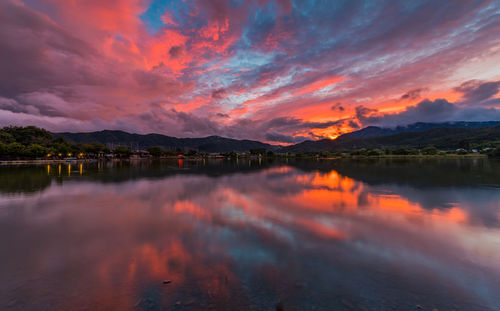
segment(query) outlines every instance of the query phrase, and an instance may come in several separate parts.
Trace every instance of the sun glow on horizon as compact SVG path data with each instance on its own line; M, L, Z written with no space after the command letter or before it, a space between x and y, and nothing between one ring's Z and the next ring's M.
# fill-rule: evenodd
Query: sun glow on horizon
M0 45L5 54L0 63L4 77L0 84L0 123L16 125L35 125L56 132L119 129L136 133L157 133L179 137L203 137L214 135L282 144L326 138L334 139L346 132L371 125L384 126L405 125L417 122L476 121L500 120L500 76L494 65L500 58L500 50L497 37L500 27L495 18L500 11L500 3L493 1L468 2L457 5L452 1L427 4L419 0L409 7L404 2L380 4L380 10L373 11L361 1L352 3L346 20L346 6L338 4L283 0L245 1L237 4L231 1L159 0L72 1L56 0L48 1L6 0L0 2Z

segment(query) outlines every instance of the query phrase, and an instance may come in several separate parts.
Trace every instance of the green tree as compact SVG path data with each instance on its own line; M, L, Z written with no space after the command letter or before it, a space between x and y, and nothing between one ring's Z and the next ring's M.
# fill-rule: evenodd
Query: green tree
M8 147L5 143L1 142L0 143L0 157L2 157L8 155Z
M55 144L59 144L66 143L64 139L62 137L58 137L54 139L53 142Z
M45 156L47 153L47 148L37 144L31 144L30 146L26 148L25 152L26 156L34 158L41 157Z
M421 150L422 154L427 155L436 155L438 153L438 149L436 147L432 146L428 146L426 147Z
M176 151L169 149L165 150L164 149L164 154L167 156L175 156L179 154L179 153L176 152Z
M155 147L151 147L147 148L147 151L154 157L158 157L162 156L165 152L162 148L158 146L153 146Z
M383 155L383 152L381 150L377 149L371 149L373 150L369 150L367 154L369 156L379 156Z
M114 154L121 158L125 158L130 156L132 152L130 148L127 146L119 146L115 148L113 152Z
M0 142L2 142L6 144L11 144L9 143L15 142L15 140L13 136L9 133L3 131L3 129L1 129L0 132Z
M469 141L465 140L461 140L458 144L458 148L469 150L470 149L470 145Z
M493 157L497 157L500 158L500 147L496 147L496 148L492 150L489 154L489 155Z
M392 154L397 155L408 155L409 153L409 152L407 149L403 148L399 148L394 150L393 150Z
M33 144L45 145L49 144L52 140L52 134L46 130L33 126L22 127L14 126L8 126L10 127L5 127L1 129L1 131L10 134L14 138L16 142L20 143L26 146Z
M9 144L7 148L8 152L9 155L15 157L20 157L24 156L26 147L21 144L17 142L15 142L10 144Z
M84 144L83 152L91 154L97 154L101 152L106 152L107 149L106 146L98 142L94 142L89 144Z
M50 155L49 157L51 158L57 156L57 152L55 148L51 147L48 147L46 151L46 154L47 156Z
M55 152L57 156L64 157L66 156L73 151L69 145L65 142L61 142L63 143L58 143L53 146L53 149L55 149Z

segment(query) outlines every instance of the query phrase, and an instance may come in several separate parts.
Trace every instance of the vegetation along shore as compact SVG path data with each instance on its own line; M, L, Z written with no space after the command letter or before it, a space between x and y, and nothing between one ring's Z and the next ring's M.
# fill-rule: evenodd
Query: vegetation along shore
M204 158L208 157L231 158L260 157L332 158L388 157L393 158L406 157L410 158L433 157L500 157L500 141L499 137L489 135L489 140L461 140L456 145L445 148L438 148L432 145L427 145L420 148L416 147L399 145L395 146L387 145L383 148L363 148L347 147L345 143L338 148L304 148L305 143L285 147L275 146L253 141L241 141L218 137L210 137L197 139L211 141L210 152L206 151L207 144L198 146L198 148L188 147L169 148L164 146L141 146L136 143L121 144L116 142L104 144L96 141L78 142L69 140L43 129L32 126L22 127L8 126L0 129L0 163L9 163L75 161L129 159L158 158ZM343 142L329 141L307 142L316 145L320 144L333 146ZM357 139L358 144L366 139ZM235 150L228 150L233 146Z

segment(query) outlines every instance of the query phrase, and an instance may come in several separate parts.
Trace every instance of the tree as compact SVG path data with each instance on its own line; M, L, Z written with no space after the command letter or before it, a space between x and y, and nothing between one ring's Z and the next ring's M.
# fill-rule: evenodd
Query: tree
M500 158L500 147L496 147L493 151L491 151L489 155L493 157L495 157Z
M14 142L15 142L15 140L13 136L9 133L3 131L3 130L4 129L0 130L0 142L7 144Z
M97 143L87 144L67 142L61 137L53 138L51 133L44 129L33 126L22 127L14 126L0 128L0 142L2 145L0 149L0 157L4 157L8 156L13 157L41 157L50 154L56 157L63 157L84 152L97 154L96 153L109 150L103 144Z
M377 149L371 149L373 150L369 150L367 154L369 156L379 156L383 155L383 152L381 150Z
M264 155L266 153L266 149L264 148L252 148L254 149L250 149L250 154L255 155Z
M428 146L426 147L421 150L422 154L427 155L436 155L438 153L438 149L436 147L432 146Z
M458 148L469 150L470 149L470 145L469 141L465 140L461 140L458 144Z
M5 143L1 142L0 143L0 157L8 155L8 147Z
M83 144L81 150L83 152L89 154L97 154L100 152L105 152L106 148L107 149L103 144L96 142L88 144Z
M164 154L167 156L175 156L179 154L180 153L176 152L173 150L167 149L169 150L164 150Z
M361 151L359 150L352 150L350 153L351 156L357 156L361 155Z
M109 150L106 146L101 143L97 142L94 142L90 144L93 149L93 152L96 153L109 151Z
M46 151L47 156L49 157L53 157L57 155L57 150L56 152L55 148L51 147L48 147Z
M10 127L5 127L1 129L2 132L10 134L14 138L16 142L20 143L26 146L33 144L45 145L49 144L52 140L52 134L46 130L33 126L22 127L14 126L8 126Z
M44 147L40 145L36 144L31 144L27 149L26 147L25 154L29 157L35 158L39 157L42 157L47 154L47 149Z
M132 152L130 148L127 146L119 146L115 148L113 152L114 154L121 158L125 158L130 156Z
M53 143L58 144L66 143L64 139L62 137L58 137L54 139L53 142Z
M165 152L162 148L158 146L153 146L155 147L151 147L147 148L147 151L154 157L158 157L162 156Z
M15 157L19 157L24 156L25 151L25 147L21 144L17 142L15 142L10 144L9 144L7 148L8 152L7 153L11 156Z
M409 153L409 151L407 149L403 148L397 148L399 149L395 149L392 153L395 155L408 155Z
M70 146L65 142L63 142L61 143L56 144L52 147L55 149L55 153L59 156L63 157L72 152L72 150Z

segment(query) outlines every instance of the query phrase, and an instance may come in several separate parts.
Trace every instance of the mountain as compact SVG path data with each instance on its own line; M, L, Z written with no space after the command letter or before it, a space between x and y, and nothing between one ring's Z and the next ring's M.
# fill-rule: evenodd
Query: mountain
M419 132L402 132L390 135L367 137L354 137L351 135L343 135L334 140L326 139L315 141L306 141L295 145L284 147L279 151L283 152L290 152L294 153L303 152L333 151L359 149L362 148L393 148L397 147L414 148L420 148L431 145L441 149L457 149L462 141L477 143L500 140L500 125L487 127L443 127L433 128Z
M369 126L360 130L347 133L340 137L361 138L383 136L401 133L404 132L421 132L436 128L474 128L489 127L493 126L500 125L500 121L473 122L463 121L459 121L455 122L431 123L419 122L411 124L404 126L398 126L394 128L383 128L375 126Z
M172 150L177 148L186 149L193 149L205 152L229 152L233 151L246 152L252 149L263 148L267 150L275 150L280 147L256 141L248 140L241 140L226 138L218 136L212 136L201 138L179 138L158 134L148 134L144 135L138 134L133 134L122 131L108 130L101 131L82 133L54 133L54 137L61 137L67 140L77 143L87 143L98 142L110 146L115 146L122 145L131 146L135 149L145 149L152 146L159 146L163 148Z
M420 122L404 126L400 126L393 128L384 128L371 126L339 136L336 140L326 139L315 141L307 141L294 145L283 147L250 140L241 140L226 138L218 136L210 136L202 138L179 138L158 134L133 134L122 131L108 130L84 133L54 133L54 136L78 143L85 143L98 142L110 146L126 145L136 149L145 149L151 146L160 146L166 149L193 149L205 152L229 152L234 151L247 152L251 149L261 148L273 151L297 153L303 152L333 151L366 148L392 148L397 147L420 148L431 145L444 149L456 149L461 141L478 142L500 140L500 121L490 121L486 122L460 122L428 123Z

